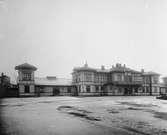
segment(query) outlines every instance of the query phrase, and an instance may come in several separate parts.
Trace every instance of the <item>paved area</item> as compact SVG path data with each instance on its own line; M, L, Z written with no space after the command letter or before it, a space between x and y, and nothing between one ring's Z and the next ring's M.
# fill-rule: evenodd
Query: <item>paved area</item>
M3 130L5 134L10 135L88 135L142 135L167 135L167 101L163 100L159 100L154 97L130 96L111 96L109 97L51 97L29 98L9 98L3 99L0 105Z

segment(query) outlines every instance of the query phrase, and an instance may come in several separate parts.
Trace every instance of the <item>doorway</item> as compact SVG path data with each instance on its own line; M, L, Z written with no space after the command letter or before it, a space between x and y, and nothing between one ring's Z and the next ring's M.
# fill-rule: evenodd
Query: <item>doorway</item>
M130 88L125 88L124 91L124 95L132 95L132 89Z
M53 88L53 96L57 96L60 95L60 91L59 88Z
M25 93L30 93L30 90L29 85L25 85Z

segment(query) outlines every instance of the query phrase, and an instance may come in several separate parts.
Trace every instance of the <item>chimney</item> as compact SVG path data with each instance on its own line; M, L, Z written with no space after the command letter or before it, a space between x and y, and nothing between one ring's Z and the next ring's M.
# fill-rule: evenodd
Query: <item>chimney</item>
M124 65L124 69L126 67L125 63Z
M1 74L2 78L4 75L3 71Z
M105 70L105 68L103 64L101 67L101 70Z
M144 73L144 69L141 69L141 72Z
M85 67L87 68L88 67L87 60L84 66Z

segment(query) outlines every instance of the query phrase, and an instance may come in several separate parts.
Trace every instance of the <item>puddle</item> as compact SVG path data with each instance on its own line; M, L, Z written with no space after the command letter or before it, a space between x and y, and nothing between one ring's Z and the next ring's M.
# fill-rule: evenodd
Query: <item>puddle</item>
M106 111L110 112L109 113L115 114L120 113L117 109L111 109Z
M137 130L137 129L126 126L122 127L122 128L131 132L132 132L143 135L150 135L152 134L146 133L142 131Z
M87 120L96 121L101 121L101 119L96 117L90 116L89 117L90 112L91 114L92 112L85 110L81 109L71 106L61 106L56 109L58 110L68 114L78 117L83 118Z
M24 104L12 104L14 105L8 104L1 104L0 107L9 107L7 106L11 107L20 106L24 106Z
M101 119L95 117L89 116L86 114L75 112L71 112L67 113L70 114L74 116L81 117L79 118L84 118L88 120L95 121L101 121Z
M140 108L131 107L126 108L129 110L144 110Z
M153 113L155 118L164 119L162 120L167 120L167 112L158 112L154 111Z
M157 105L149 104L138 104L134 102L117 102L124 105L127 105L137 107L157 107Z

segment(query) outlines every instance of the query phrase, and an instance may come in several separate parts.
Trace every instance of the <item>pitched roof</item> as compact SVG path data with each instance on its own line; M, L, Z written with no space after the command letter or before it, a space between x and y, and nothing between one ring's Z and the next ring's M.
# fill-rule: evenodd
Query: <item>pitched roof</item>
M96 71L96 69L88 67L76 67L72 70L77 71Z
M144 72L143 75L160 75L160 74L155 72L149 71L151 72Z
M23 69L27 69L36 70L38 69L34 66L27 63L26 63L19 65L15 67L15 70Z
M71 86L72 84L72 80L71 79L59 78L53 78L55 77L51 78L50 77L48 78L49 77L43 78L36 77L35 80L35 85L41 85L45 86L43 85L50 86Z
M88 71L101 72L105 73L110 72L126 72L124 71L128 72L126 71L130 72L141 73L141 72L134 70L124 66L122 66L119 64L117 64L114 68L114 66L110 69L106 69L98 68L100 69L92 68L88 67L88 65L86 65L82 67L78 67L74 68L74 71Z
M140 72L126 67L122 66L117 67L116 65L116 67L112 67L110 71L113 72L133 72L140 73Z
M103 73L111 72L110 71L110 69L103 69L99 68L95 70L98 72Z

